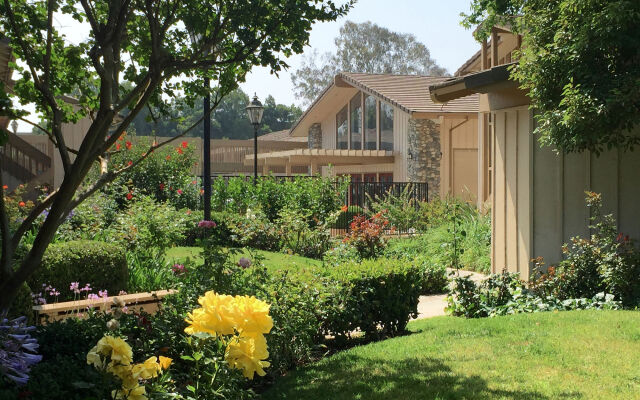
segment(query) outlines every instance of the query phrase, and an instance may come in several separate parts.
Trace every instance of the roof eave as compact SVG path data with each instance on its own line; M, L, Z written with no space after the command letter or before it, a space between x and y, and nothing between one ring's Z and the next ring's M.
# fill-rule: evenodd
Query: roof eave
M476 93L486 93L497 87L514 86L518 84L510 79L509 67L515 63L510 63L491 68L491 69L480 72L467 75L430 86L429 89L431 98L434 103L443 103Z

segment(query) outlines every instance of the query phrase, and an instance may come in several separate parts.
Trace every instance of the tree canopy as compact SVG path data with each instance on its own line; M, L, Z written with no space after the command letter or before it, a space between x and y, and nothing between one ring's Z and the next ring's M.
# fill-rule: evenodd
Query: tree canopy
M0 115L26 120L29 114L25 105L32 103L49 123L43 130L55 145L62 161L64 176L61 186L37 204L16 230L10 228L4 196L0 196L0 232L2 239L0 266L0 311L6 309L22 284L37 268L58 227L72 209L123 172L136 167L156 149L169 143L154 143L140 158L122 166L111 167L96 180L81 187L88 172L99 160L108 160L115 143L147 104L160 108L170 99L180 96L190 107L208 91L212 94L212 109L242 81L254 65L266 66L276 73L286 66L285 57L302 52L308 41L312 24L319 21L331 21L343 15L351 8L353 0L340 5L331 0L279 0L257 1L193 0L142 1L138 0L1 0L0 5L0 26L18 62L13 64L19 76L12 91L0 90ZM68 148L62 133L62 123L75 121L89 115L92 121L78 149ZM62 15L88 27L88 37L67 40L55 21ZM33 229L35 236L34 244L23 258L14 266L14 254L25 234ZM35 219L45 210L49 210L42 224L34 228ZM70 93L75 95L77 103L71 104L67 97ZM205 89L203 82L206 76L213 84Z
M478 39L486 38L494 24L508 25L523 35L523 44L518 63L510 74L527 92L531 100L531 107L535 109L536 127L535 132L543 144L552 145L567 152L589 150L598 154L604 150L614 148L631 149L640 143L640 135L632 131L640 122L640 30L640 0L473 0L471 13L464 16L463 24L469 27L479 25L476 35Z
M340 29L339 35L334 40L336 49L334 53L329 52L320 54L315 50L303 59L302 65L292 74L292 80L295 88L296 96L308 104L314 100L324 88L329 85L338 71L349 72L422 75L443 75L447 72L433 60L427 47L416 39L414 35L394 32L370 22L358 23L347 21Z
M169 102L163 113L145 108L137 115L132 124L135 129L135 133L140 136L148 136L155 135L165 137L170 137L178 135L192 125L197 124L195 128L188 132L188 136L201 136L203 123L199 121L204 113L202 102L195 102L192 108L180 98L175 98ZM250 123L245 108L250 100L248 95L239 88L231 92L221 100L217 107L211 114L212 138L217 139L248 139L253 137L253 127ZM280 130L289 129L300 116L302 112L300 108L294 105L289 106L277 103L270 94L264 101L264 111L259 133L263 134Z

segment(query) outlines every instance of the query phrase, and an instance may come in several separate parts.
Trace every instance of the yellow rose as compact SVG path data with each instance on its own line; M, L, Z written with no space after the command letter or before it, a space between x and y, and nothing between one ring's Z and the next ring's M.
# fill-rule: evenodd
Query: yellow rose
M112 365L113 364L118 364L127 365L131 363L133 355L131 347L121 338L105 336L97 343L96 349L97 353L105 355L110 355Z
M157 361L157 357L154 356L147 359L144 363L136 364L132 367L132 373L134 377L144 379L149 379L157 377L159 372L161 372L161 368Z
M251 333L269 333L273 326L273 321L269 314L270 305L265 302L258 299L253 296L236 296L236 302L238 315L237 316L238 324L236 328L240 333L244 332Z
M88 353L87 356L87 364L92 365L96 368L98 369L102 369L103 367L103 361L101 355L97 353L97 347L93 347Z
M112 392L112 396L116 399L131 400L145 400L147 399L145 386L141 385L137 385L137 386L131 389L123 389Z
M159 356L159 363L162 369L164 370L168 369L172 362L172 359L167 357L161 356Z
M264 360L269 356L265 337L261 334L248 334L234 337L230 340L225 353L225 359L231 368L240 369L245 377L252 380L255 372L261 376L265 375L264 368L268 367L270 363Z
M208 291L198 301L202 307L194 310L187 315L186 322L191 325L185 329L186 333L190 334L202 332L214 335L229 335L234 334L237 323L236 317L237 315L237 308L234 296L224 295L219 295L212 291Z

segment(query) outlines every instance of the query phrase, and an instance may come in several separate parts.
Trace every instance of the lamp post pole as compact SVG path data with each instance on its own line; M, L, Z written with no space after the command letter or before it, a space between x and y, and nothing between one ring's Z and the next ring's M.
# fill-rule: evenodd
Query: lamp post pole
M258 145L257 136L258 128L258 124L254 124L254 178L253 183L255 187L257 184L257 180L258 172L257 174L258 162L258 156L257 158L258 150Z
M203 140L203 164L204 208L204 220L211 221L211 171L211 141L210 106L210 96L209 92L210 86L210 79L206 76L204 79L204 84L206 92L204 99L204 111L205 115L204 119Z

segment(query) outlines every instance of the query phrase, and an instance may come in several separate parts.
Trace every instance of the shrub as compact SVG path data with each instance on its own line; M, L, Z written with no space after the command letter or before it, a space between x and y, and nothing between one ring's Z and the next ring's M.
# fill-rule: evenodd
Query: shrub
M359 253L357 249L353 246L347 243L341 242L331 249L326 252L323 257L323 262L328 266L332 266L334 267L347 262L360 262L361 258Z
M640 300L640 251L630 239L617 231L617 224L612 214L604 215L601 210L602 204L601 195L591 192L587 192L586 202L591 211L591 228L592 234L590 238L573 237L569 244L563 245L564 260L556 267L550 267L545 273L539 274L533 280L531 285L541 296L553 296L561 299L591 297L600 292L610 293L628 306L636 305ZM543 271L543 259L537 259L537 271Z
M424 221L420 216L420 209L415 199L412 195L414 189L412 185L406 185L400 194L395 194L389 191L375 199L369 198L371 205L371 209L374 213L383 212L389 220L390 226L403 232L416 231L421 231L425 229Z
M416 266L396 259L381 258L376 260L365 260L361 263L348 263L327 270L327 279L324 283L335 289L336 293L329 297L324 308L327 314L323 322L323 331L337 336L345 336L357 329L375 337L380 333L394 335L404 331L410 318L417 316L417 306L421 288L421 272Z
M95 289L107 290L112 294L116 294L121 290L126 290L128 279L127 261L123 249L115 245L97 241L88 241L84 240L51 244L45 253L41 265L30 278L28 283L32 289L40 288L45 283L59 289L69 287L70 282L90 283Z
M427 257L422 256L415 259L413 262L419 269L421 273L421 294L424 295L446 293L448 281L446 268L444 266L431 264Z
M500 274L492 274L488 278L478 285L467 276L454 278L452 287L447 298L448 305L446 309L449 314L456 316L463 316L469 318L491 317L526 312L554 311L584 309L619 309L621 305L611 294L599 293L590 298L559 299L552 296L542 297L527 289L524 282L519 279L518 274L504 272Z
M306 222L309 217L309 212L304 212L288 208L285 208L280 211L277 223L281 249L290 253L318 259L322 258L324 254L331 246L331 234L329 226L337 216L335 212L333 218L329 217L327 221L317 224L312 228Z
M350 230L344 239L344 242L355 247L362 258L374 258L380 255L386 243L382 235L389 222L386 218L383 212L379 212L368 218L363 215L356 216L350 226Z

